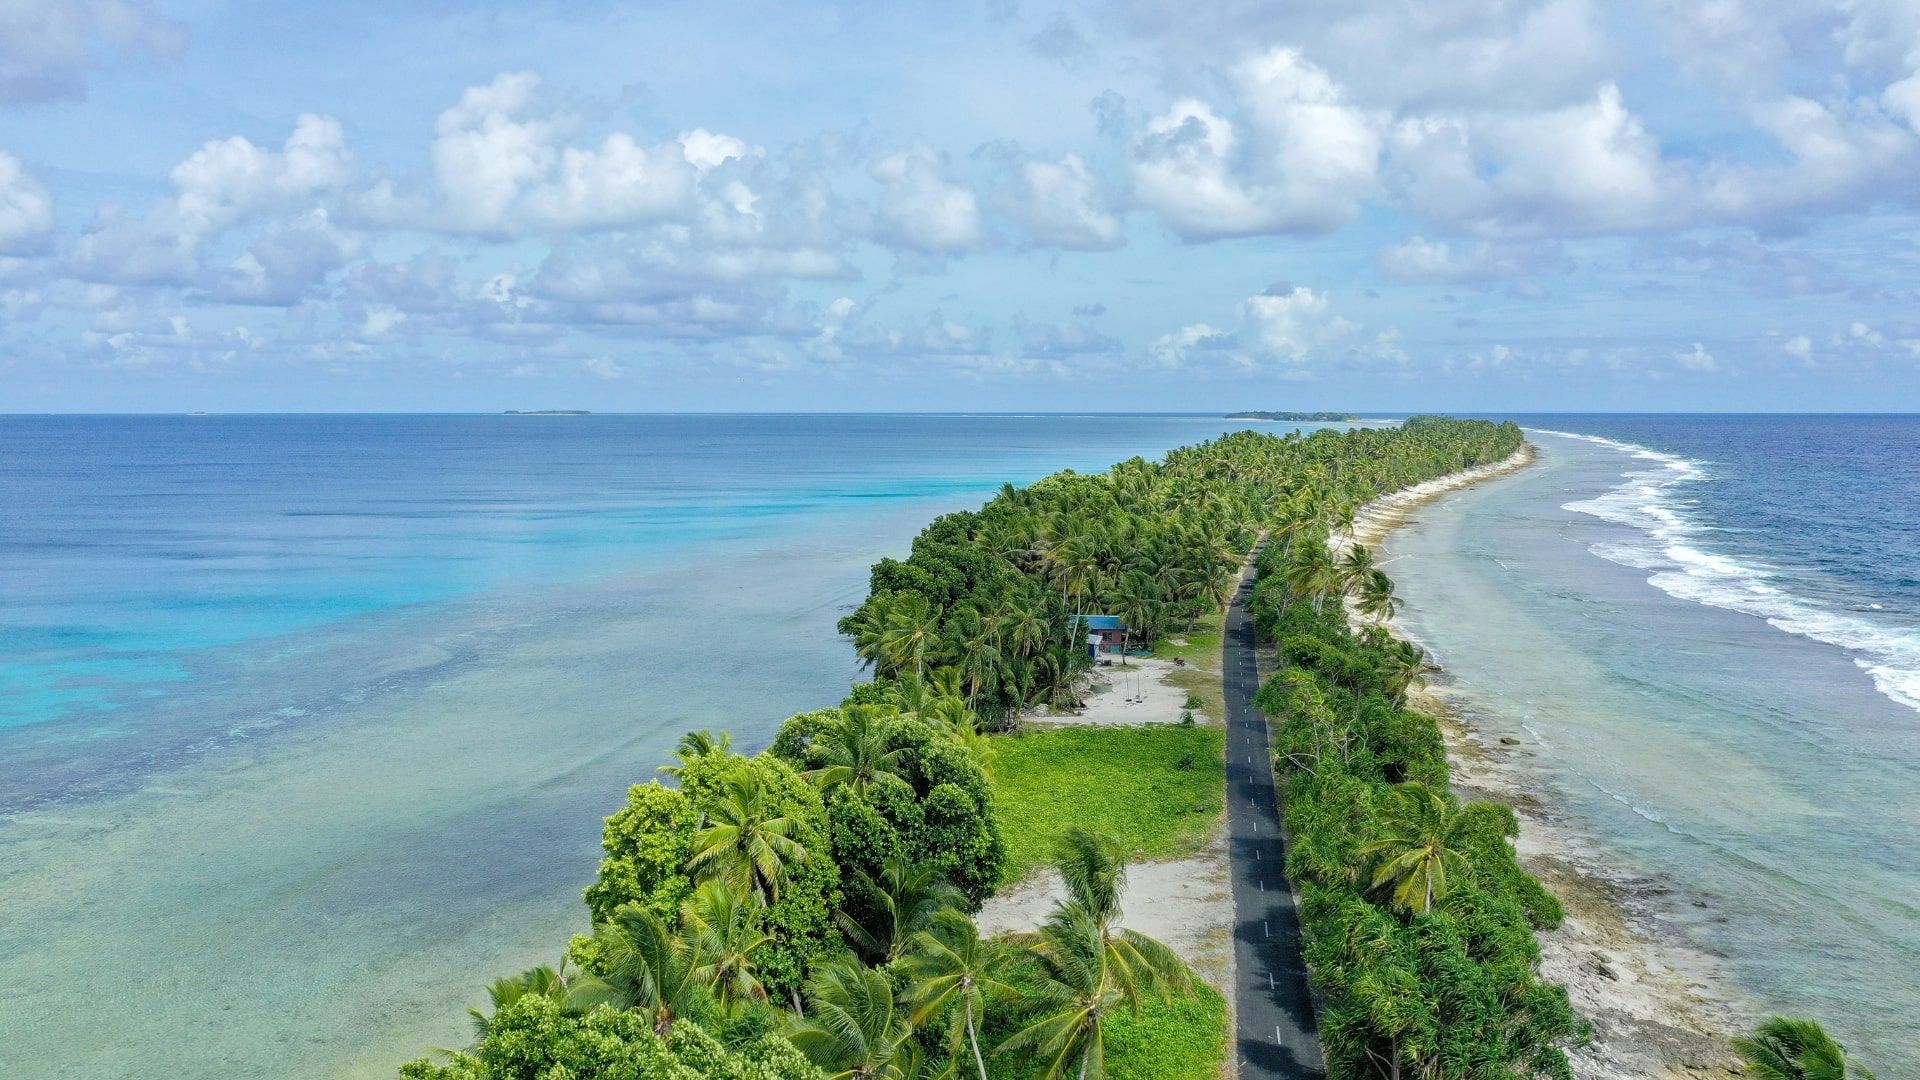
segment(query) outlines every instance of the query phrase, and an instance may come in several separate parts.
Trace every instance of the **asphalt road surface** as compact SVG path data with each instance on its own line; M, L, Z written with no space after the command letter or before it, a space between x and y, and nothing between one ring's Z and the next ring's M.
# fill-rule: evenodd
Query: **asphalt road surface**
M1324 1077L1325 1071L1308 985L1299 918L1286 870L1281 815L1271 764L1267 718L1252 703L1258 685L1253 622L1246 605L1253 584L1250 577L1239 587L1228 613L1223 638L1223 678L1227 707L1227 775L1237 978L1235 997L1237 1018L1236 1047L1241 1080L1289 1080Z

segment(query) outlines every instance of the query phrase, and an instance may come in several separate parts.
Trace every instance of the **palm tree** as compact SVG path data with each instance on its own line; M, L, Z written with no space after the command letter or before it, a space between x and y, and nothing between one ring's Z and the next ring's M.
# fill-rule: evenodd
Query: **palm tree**
M1120 913L1120 899L1124 891L1126 870L1124 854L1116 840L1076 825L1069 829L1056 844L1054 855L1069 901L1086 909L1103 928L1115 921Z
M1058 1078L1076 1060L1081 1080L1104 1078L1104 1019L1121 1004L1137 1011L1142 996L1191 988L1191 971L1167 946L1146 935L1115 926L1125 885L1125 858L1116 840L1076 827L1068 831L1055 851L1067 896L1040 930L1033 955L1042 967L1041 986L1032 996L1040 1016L1006 1041L998 1049L1032 1049L1047 1062L1045 1077Z
M1752 1035L1733 1038L1733 1046L1756 1080L1874 1080L1874 1074L1845 1053L1845 1048L1824 1031L1818 1023L1808 1020L1773 1017L1761 1024Z
M910 674L897 677L885 695L888 703L896 708L900 713L917 715L929 708L940 695L933 687L930 680Z
M1206 596L1216 608L1224 606L1232 595L1238 577L1237 566L1225 566L1217 565L1201 579Z
M943 1013L949 1016L948 1046L950 1055L958 1058L962 1039L970 1049L981 1080L989 1080L976 1032L990 1004L1018 997L1018 990L998 978L1012 956L1009 948L995 939L982 939L973 920L958 910L946 910L937 915L931 927L914 935L915 949L900 966L910 985L911 1021L916 1027Z
M720 880L711 880L702 884L682 907L681 921L696 950L695 977L711 991L724 1011L731 1014L742 1001L766 999L767 993L756 972L758 954L774 940L762 930L758 913L751 898Z
M778 811L765 786L743 771L725 778L723 796L708 814L705 824L696 833L688 868L701 878L719 878L743 893L751 893L765 905L776 903L789 866L809 857L805 847L792 837L799 823Z
M732 732L723 731L717 734L709 730L702 729L688 732L682 735L676 747L675 754L683 760L694 757L700 757L712 753L726 753L732 751Z
M1034 955L1041 968L1040 984L1025 996L1039 1016L1000 1044L995 1051L1032 1050L1044 1061L1043 1080L1059 1080L1078 1061L1078 1080L1105 1080L1104 1038L1106 1017L1123 1004L1123 993L1110 976L1098 924L1087 910L1071 904L1061 906L1039 931Z
M1053 564L1055 580L1061 590L1063 605L1072 607L1075 597L1085 598L1093 589L1100 566L1098 554L1091 538L1076 534L1055 545L1049 554Z
M972 706L992 667L997 653L997 627L970 605L958 610L948 624L949 635L958 642L960 667L967 705Z
M1028 596L1014 601L1004 614L1004 623L1008 640L1016 656L1023 657L1032 656L1042 648L1052 635L1042 605Z
M1349 594L1359 592L1370 579L1377 569L1371 552L1364 544L1352 543L1344 552L1339 560L1338 573L1342 592Z
M695 947L646 907L630 903L618 908L610 921L601 926L598 936L606 943L606 982L621 994L626 1007L650 1016L655 1033L665 1036L677 1018L688 1015L704 991Z
M957 744L966 750L990 781L993 777L993 762L997 756L997 750L991 737L982 729L980 716L959 699L947 698L937 703L927 719L947 732Z
M872 705L850 705L843 708L841 722L821 733L813 744L823 765L804 774L825 792L845 784L863 797L873 781L882 775L899 773L899 759L905 748L889 749L885 718L880 708Z
M1019 712L1031 704L1038 681L1037 664L1031 659L1020 657L1011 657L1003 664L997 678L1008 710L1007 727L1017 726Z
M1407 695L1412 688L1422 682L1426 670L1427 658L1424 649L1410 642L1400 641L1381 649L1382 658L1386 665L1383 688L1388 694L1396 708L1404 706Z
M723 731L717 734L703 729L686 732L678 741L674 753L681 765L675 766L661 766L659 771L677 777L687 765L698 759L714 753L725 754L732 752L732 736L730 732Z
M909 1020L896 1008L892 984L884 972L867 968L844 958L818 965L806 983L811 1013L791 1027L788 1038L809 1060L829 1074L830 1080L911 1080L919 1071L919 1055Z
M872 881L879 908L865 926L843 910L836 912L836 920L845 934L863 952L881 962L892 962L904 952L915 934L930 927L941 912L962 909L966 903L965 894L946 880L944 874L933 866L913 863L897 855L887 860L879 881Z
M1128 628L1132 641L1142 645L1149 645L1157 638L1164 619L1165 608L1163 579L1147 571L1133 569L1126 576L1119 599L1119 613Z
M1301 549L1286 570L1286 580L1290 593L1299 597L1311 597L1315 613L1320 612L1327 596L1339 590L1340 580L1338 567L1329 551L1322 545L1315 544Z
M1383 571L1374 569L1360 585L1356 607L1361 614L1382 622L1391 620L1399 610L1400 604L1394 593L1393 580Z
M1115 839L1075 826L1062 837L1055 850L1056 863L1069 898L1066 905L1086 911L1097 927L1109 972L1129 1005L1136 1005L1144 993L1189 989L1190 973L1186 965L1164 944L1148 936L1116 925L1121 915L1121 900L1127 883L1124 853Z
M1379 858L1371 884L1376 889L1392 883L1394 905L1417 916L1427 914L1449 889L1449 873L1464 871L1468 862L1462 849L1467 830L1473 823L1468 814L1455 808L1448 796L1418 781L1407 781L1391 788L1393 801L1383 814L1383 825L1388 834L1360 848L1361 856Z
M1086 659L1085 654L1079 650L1063 646L1053 646L1035 658L1033 672L1040 695L1049 705L1060 705L1070 696L1074 681Z
M864 666L871 668L877 676L882 674L884 659L884 624L888 606L888 597L882 595L869 598L856 612L841 623L841 631L853 639L855 652Z
M1312 517L1297 500L1290 499L1285 502L1271 525L1271 535L1280 541L1283 562L1290 561L1295 542L1312 531L1314 524Z
M878 634L879 655L886 665L886 675L910 671L916 677L924 675L927 653L937 634L938 616L925 596L908 592L893 595L886 606Z
M959 669L951 667L942 667L934 671L927 677L926 684L934 699L934 705L944 700L965 698L965 674Z

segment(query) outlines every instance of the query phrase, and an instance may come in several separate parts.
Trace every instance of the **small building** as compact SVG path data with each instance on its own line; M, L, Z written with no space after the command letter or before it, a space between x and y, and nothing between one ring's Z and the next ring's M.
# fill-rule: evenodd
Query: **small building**
M1097 659L1102 653L1115 654L1124 654L1127 648L1128 630L1120 616L1100 614L1088 614L1073 617L1076 639L1084 644L1090 657Z

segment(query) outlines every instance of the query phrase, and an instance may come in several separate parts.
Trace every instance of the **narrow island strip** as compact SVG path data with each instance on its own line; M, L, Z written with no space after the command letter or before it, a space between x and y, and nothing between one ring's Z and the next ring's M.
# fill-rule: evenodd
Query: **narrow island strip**
M1299 891L1304 953L1279 960L1310 973L1327 1076L1568 1077L1592 1029L1543 967L1540 937L1564 923L1562 905L1516 858L1517 819L1506 805L1463 802L1450 790L1447 749L1433 716L1413 708L1419 651L1375 625L1397 604L1390 580L1352 538L1368 517L1407 503L1375 501L1405 491L1407 500L1525 461L1517 426L1422 416L1398 426L1280 435L1244 431L1096 474L1060 473L930 523L905 557L875 564L866 601L839 624L872 674L838 704L788 718L769 747L746 753L725 732L689 732L660 779L637 783L606 824L597 880L584 893L592 929L566 944L561 963L494 980L466 1049L440 1051L401 1068L404 1080L610 1080L637 1077L1206 1079L1235 1075L1220 670L1224 609L1251 563L1258 577L1247 606L1278 662L1254 700L1272 720L1288 866ZM1241 1068L1239 1076L1319 1076L1318 1066ZM1290 1061L1318 1063L1322 1047L1292 1047Z

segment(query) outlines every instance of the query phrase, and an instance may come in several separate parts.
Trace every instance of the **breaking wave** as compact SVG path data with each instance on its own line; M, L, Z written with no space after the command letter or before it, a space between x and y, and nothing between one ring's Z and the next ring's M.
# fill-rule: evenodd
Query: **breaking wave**
M1628 455L1647 466L1628 470L1617 487L1595 498L1564 503L1564 509L1630 527L1645 535L1645 541L1590 544L1596 554L1620 564L1647 570L1649 583L1678 598L1759 617L1779 630L1841 648L1869 675L1878 691L1901 705L1920 711L1920 631L1872 622L1851 612L1878 610L1872 602L1840 611L1788 591L1779 568L1729 557L1709 550L1706 539L1714 530L1691 516L1685 486L1709 478L1706 464L1629 443L1590 435L1536 428L1540 433L1600 445Z

